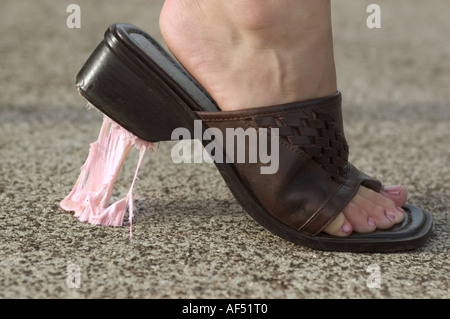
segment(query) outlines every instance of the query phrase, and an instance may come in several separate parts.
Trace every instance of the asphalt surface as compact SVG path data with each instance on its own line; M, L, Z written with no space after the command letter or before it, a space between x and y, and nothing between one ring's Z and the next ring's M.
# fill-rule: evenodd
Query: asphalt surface
M333 2L335 50L339 87L342 92L346 135L349 141L351 161L358 167L389 184L403 183L408 186L410 202L432 213L435 221L434 231L426 246L415 251L391 254L359 254L316 251L290 243L271 234L250 218L237 203L212 164L174 164L170 159L171 143L161 143L158 150L146 157L136 185L136 216L133 222L133 239L129 238L128 221L121 227L102 227L83 223L59 208L59 201L70 192L88 152L89 144L96 139L101 123L101 113L85 108L86 102L77 94L74 77L112 22L127 22L139 26L161 40L157 21L163 1L76 0L81 9L81 28L67 28L66 21L69 15L66 9L73 1L2 0L0 16L0 298L273 298L288 299L319 298L450 298L449 276L450 156L450 21L447 14L450 4L445 0L421 1L417 0L377 1L381 8L381 29L369 29L366 24L368 1L339 0ZM133 151L125 163L114 192L115 197L125 195L134 171L138 153Z

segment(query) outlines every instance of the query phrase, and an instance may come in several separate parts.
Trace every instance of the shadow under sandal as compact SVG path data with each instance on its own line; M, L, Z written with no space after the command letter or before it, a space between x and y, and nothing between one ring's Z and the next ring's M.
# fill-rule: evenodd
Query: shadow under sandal
M361 252L388 252L414 249L423 245L431 233L433 222L432 215L411 204L404 204L405 216L404 221L388 230L379 230L366 234L355 233L345 238L331 236L321 232L337 216L356 193L360 185L379 191L382 183L361 172L348 161L348 148L344 134L341 112L341 96L339 92L331 96L302 102L234 111L221 111L209 94L156 41L143 31L133 25L117 23L109 26L104 39L90 57L77 76L77 81L80 92L91 104L128 131L149 143L180 138L172 134L176 128L185 128L194 136L195 120L201 120L202 137L213 132L216 137L241 129L250 135L249 127L257 130L256 140L249 137L230 146L231 141L224 138L223 144L215 144L213 157L216 165L233 194L248 214L273 233L292 242L312 248L323 250ZM254 145L265 146L272 157L274 170L270 171L267 161L249 161ZM236 161L238 149L243 144L247 161ZM204 147L212 141L202 139ZM221 160L217 160L221 150L224 155Z

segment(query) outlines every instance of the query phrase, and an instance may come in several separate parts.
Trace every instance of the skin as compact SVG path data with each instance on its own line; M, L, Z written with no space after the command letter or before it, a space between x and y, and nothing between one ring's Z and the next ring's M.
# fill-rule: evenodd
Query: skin
M165 41L170 50L180 62L212 96L223 111L273 105L311 99L331 95L337 91L336 71L334 62L330 0L166 0L160 16L160 28ZM362 186L343 210L324 230L328 234L336 236L347 236L354 232L367 233L379 229L387 229L404 220L404 212L401 208L407 199L407 191L403 185L384 186L379 194Z

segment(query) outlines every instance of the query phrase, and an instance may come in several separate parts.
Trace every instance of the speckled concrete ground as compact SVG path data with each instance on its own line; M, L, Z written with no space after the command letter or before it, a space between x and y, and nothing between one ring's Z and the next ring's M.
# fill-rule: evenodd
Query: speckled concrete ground
M206 164L175 165L170 160L170 143L161 144L158 151L146 158L136 188L136 217L133 224L133 240L128 238L128 223L122 227L101 227L82 223L58 208L59 201L70 191L87 154L89 144L96 139L101 122L101 114L85 108L85 101L78 95L74 86L75 75L87 57L101 39L108 25L116 21L134 23L159 38L158 17L162 1L77 0L81 10L81 29L66 28L67 6L74 1L3 0L0 13L0 297L5 298L450 298L449 280L450 128L450 21L447 16L450 6L447 0L421 1L417 0L377 1L382 10L382 29L373 30L366 27L368 1L334 0L334 30L339 87L343 93L346 131L351 147L351 159L358 167L388 183L405 183L409 188L411 202L433 213L435 220L434 233L426 246L414 252L391 254L360 254L321 252L294 245L272 235L247 216L233 198L213 165ZM126 192L138 154L134 151L125 164L114 194L121 195ZM381 280L379 288L368 288L369 265L378 265Z

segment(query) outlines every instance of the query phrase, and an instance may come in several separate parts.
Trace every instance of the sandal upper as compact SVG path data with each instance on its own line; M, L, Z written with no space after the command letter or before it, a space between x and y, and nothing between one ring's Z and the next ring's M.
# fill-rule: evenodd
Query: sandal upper
M255 129L259 132L265 131L267 135L258 134L256 143L249 138L245 140L245 147L238 150L234 143L234 158L227 162L232 162L239 176L253 195L271 215L290 227L300 231L315 235L319 233L336 217L355 194L361 184L376 191L380 191L381 183L377 180L362 173L348 161L349 148L344 133L341 109L341 94L338 92L332 96L308 101L234 111L218 112L195 112L209 128L219 129L224 136L239 129ZM252 150L263 145L271 152L271 157L278 154L278 165L277 170L268 174L262 174L261 168L268 165L259 160L255 162L250 161ZM224 154L228 152L227 144L231 143L228 137L223 139ZM237 159L238 151L245 151L245 162ZM270 141L278 143L275 148ZM266 141L262 141L266 136L268 137Z

